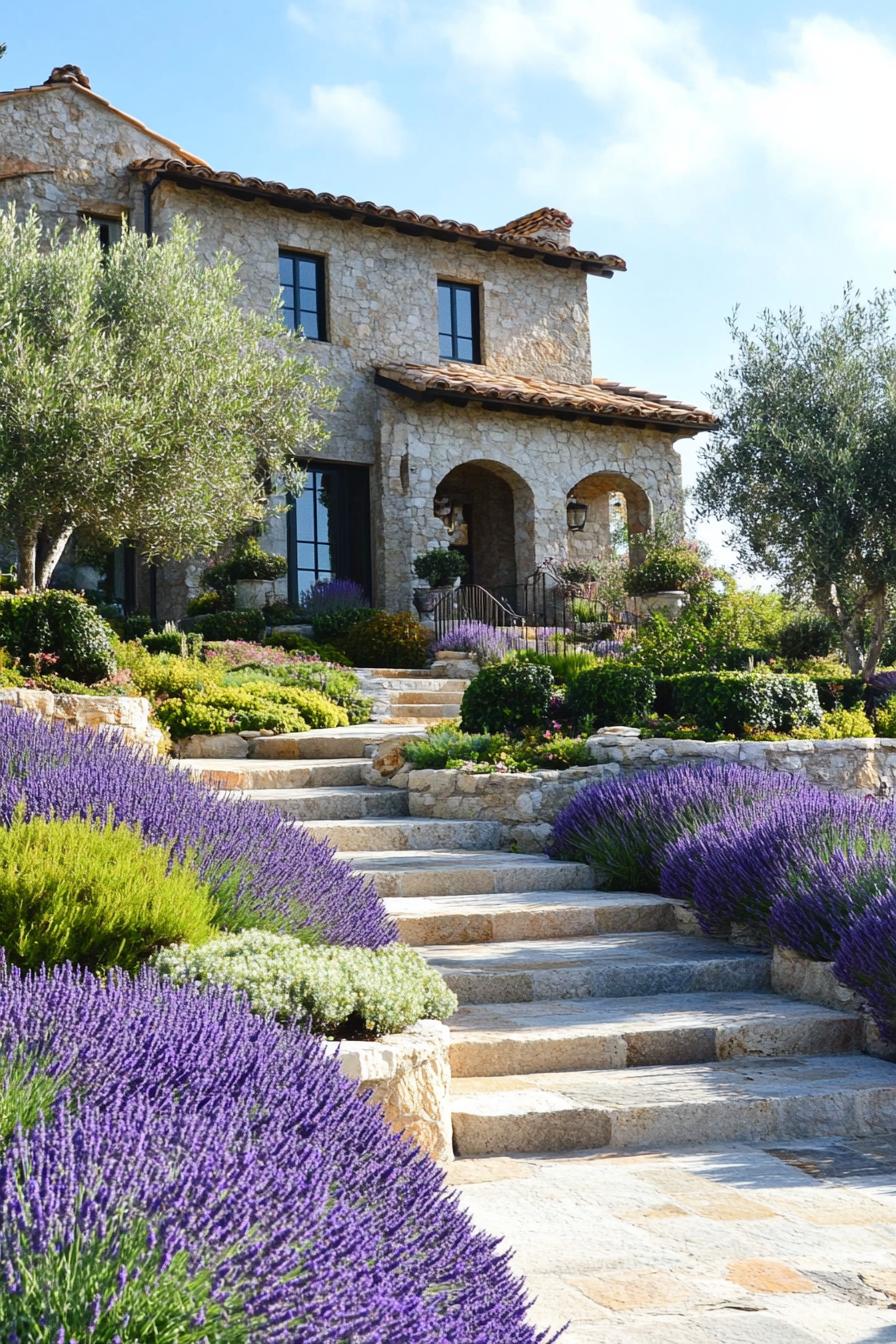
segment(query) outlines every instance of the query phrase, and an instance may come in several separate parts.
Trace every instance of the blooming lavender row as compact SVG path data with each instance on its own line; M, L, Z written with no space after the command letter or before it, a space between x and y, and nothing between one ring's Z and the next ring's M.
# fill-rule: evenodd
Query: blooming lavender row
M8 1082L1 1114L12 1137L0 1157L0 1338L39 1344L139 1339L161 1344L398 1344L535 1344L541 1337L525 1322L526 1298L494 1240L475 1230L433 1162L389 1130L312 1036L256 1016L226 991L172 988L146 970L137 980L115 973L105 982L66 966L32 976L12 970L0 973L0 1068ZM34 1083L43 1082L43 1115L34 1111Z
M174 845L179 858L191 851L202 874L216 890L228 927L260 926L274 931L321 937L325 942L376 947L395 941L395 931L375 890L341 861L335 859L329 844L314 839L302 828L289 825L260 803L221 799L210 789L147 754L138 753L110 736L88 730L76 732L0 706L0 824L8 824L16 806L24 806L26 814L62 817L113 814L118 822L139 825L148 841Z
M884 1036L896 1041L896 805L871 798L854 798L824 791L790 776L716 764L653 772L589 785L556 818L551 853L592 863L604 879L633 889L658 890L667 897L692 901L704 932L724 933L733 922L751 925L758 934L814 960L833 961L837 977L866 998Z
M470 652L476 655L482 663L498 661L510 652L523 649L524 641L518 629L511 627L497 627L475 620L461 620L438 638L432 646L433 652L445 650Z

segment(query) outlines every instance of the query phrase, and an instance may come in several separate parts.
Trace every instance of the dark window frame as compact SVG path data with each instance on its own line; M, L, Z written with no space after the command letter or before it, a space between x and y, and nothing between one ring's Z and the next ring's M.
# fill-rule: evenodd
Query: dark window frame
M289 562L288 577L289 601L294 605L301 605L302 596L314 582L335 577L348 577L359 583L370 598L373 580L372 569L370 507L370 469L368 465L316 459L301 463L307 474L305 488L299 496L288 495L287 529ZM328 474L333 478L329 483L333 491L327 512L326 535L321 535L319 497ZM299 517L301 498L310 499L311 537L300 537ZM311 546L312 564L299 565L299 546ZM322 549L327 550L328 560L326 566L320 563Z
M440 359L449 359L461 362L476 364L481 364L481 286L477 283L458 281L440 277L437 281L437 297L443 291L447 291L450 297L450 331L442 331L441 316L438 314L438 327ZM469 336L458 332L457 297L460 292L470 295L471 319L471 331ZM460 353L460 341L469 341L472 347L472 353L468 356ZM451 353L445 353L442 349L443 339L451 342Z
M107 251L121 239L123 228L123 219L127 218L126 212L122 211L122 216L117 216L84 211L80 215L81 220L98 228L100 244L103 251Z
M284 322L291 331L298 332L300 328L306 340L322 343L329 343L329 326L327 306L327 290L326 257L322 255L284 247L278 249L278 273ZM314 313L317 323L317 335L310 335L301 322L302 311L310 313L311 309L304 309L295 301L302 290L310 287L300 285L299 264L305 262L315 267L315 284L316 306ZM283 261L290 263L292 270L292 286L293 300L291 322L287 315L289 310L282 302L284 286L279 277Z

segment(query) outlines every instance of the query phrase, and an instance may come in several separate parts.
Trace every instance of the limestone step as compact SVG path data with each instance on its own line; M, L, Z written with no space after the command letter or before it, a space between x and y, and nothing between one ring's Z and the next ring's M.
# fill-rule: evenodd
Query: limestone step
M460 700L469 683L467 679L438 677L418 678L397 679L381 682L383 688L397 699L410 695L419 695L425 700L437 700L443 695L453 694L454 699Z
M482 943L496 941L556 938L607 932L675 930L676 903L651 894L615 892L537 890L520 892L393 898L386 902L388 912L396 921L402 941L411 945Z
M586 890L593 888L593 875L586 864L551 860L542 855L514 854L504 851L422 850L392 853L354 851L341 856L354 868L368 876L382 898L427 898L476 893L501 893L524 892L537 888L542 891Z
M431 689L428 685L425 690L399 690L394 696L393 705L422 705L433 704L437 705L450 704L459 704L462 697L463 689L459 694L454 688L444 689Z
M259 795L257 800L287 817L308 822L370 818L394 818L408 816L408 796L406 790L380 787L357 786L353 787L322 787L271 789Z
M612 1069L656 1065L686 1064L748 1056L818 1055L860 1051L862 1022L857 1015L757 992L734 994L720 992L632 998L572 999L513 1004L463 1006L451 1021L450 1065L454 1077L496 1076L549 1071Z
M341 853L356 851L455 850L483 850L499 842L501 826L494 822L447 820L432 818L406 818L393 820L368 818L357 820L308 822L307 829L314 837L330 840Z
M368 747L377 746L394 738L400 739L408 733L424 732L423 728L416 730L412 725L400 730L381 722L359 726L312 730L304 733L290 733L254 739L249 743L251 759L263 760L324 760L360 758L365 756Z
M413 703L393 702L390 708L387 722L399 722L405 720L439 720L456 718L460 712L460 701L455 698L444 702L423 702Z
M533 1074L513 1077L457 1079L453 1086L454 1147L460 1156L515 1152L554 1152L588 1148L626 1148L747 1141L761 1143L781 1139L879 1134L896 1129L896 1066L862 1055L738 1059L691 1065Z
M462 1004L502 1003L565 998L605 997L767 989L770 977L770 957L730 946L717 940L662 932L637 932L561 939L420 947L424 957L439 970Z
M302 761L286 759L213 760L196 758L172 762L219 790L253 791L353 786L361 785L365 782L369 768L364 758Z
M377 678L387 681L403 680L438 679L439 673L437 669L433 667L396 669L384 668L357 668L358 673L365 676Z

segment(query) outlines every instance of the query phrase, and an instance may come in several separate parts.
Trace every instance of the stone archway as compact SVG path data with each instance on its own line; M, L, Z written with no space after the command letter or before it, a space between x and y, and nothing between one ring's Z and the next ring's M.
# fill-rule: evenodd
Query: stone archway
M531 488L516 472L500 463L482 459L461 464L446 474L435 489L433 510L446 526L443 544L460 549L467 557L469 568L467 582L475 583L512 602L518 585L522 584L535 569L534 498Z
M629 558L634 561L637 556L639 538L649 531L653 520L653 511L650 499L642 487L621 473L598 471L577 482L568 495L588 505L588 511L585 526L581 532L568 532L568 553L570 561L585 562L607 554L613 547L614 536L624 527L627 533Z

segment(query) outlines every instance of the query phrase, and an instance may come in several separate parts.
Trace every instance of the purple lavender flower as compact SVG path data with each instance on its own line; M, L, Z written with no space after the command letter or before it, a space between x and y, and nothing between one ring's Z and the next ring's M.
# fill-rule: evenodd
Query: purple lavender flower
M313 839L304 828L286 822L260 803L224 799L186 774L99 732L67 730L62 724L47 724L33 716L0 706L0 824L8 824L15 807L22 804L27 815L104 816L111 810L118 822L139 825L148 841L168 844L174 836L178 858L191 851L203 876L211 883L225 912L224 922L233 929L253 924L279 932L316 934L328 942L378 947L395 940L395 931L374 888L344 863L335 859L330 844Z
M804 787L792 777L733 765L715 764L651 771L629 777L598 781L577 793L556 818L548 852L554 857L590 862L607 881L635 890L659 891L660 873L667 851L681 837L752 804L756 800L782 796Z
M498 627L474 620L461 620L436 640L432 647L434 653L443 650L472 652L482 663L498 661L509 653L524 648L524 640L516 627Z
M842 936L834 963L834 973L840 981L865 999L877 1026L885 1040L896 1044L896 881L892 876L880 888L879 895L872 899Z
M0 1157L0 1256L5 1290L0 1296L0 1338L52 1341L151 1337L160 1344L232 1344L386 1344L404 1339L419 1344L529 1344L546 1339L525 1323L526 1295L493 1239L473 1229L435 1164L390 1130L313 1037L256 1016L227 992L174 989L151 974L110 976L105 983L67 966L34 975L0 973L0 1061L27 1054L56 1077L60 1089L42 1117L28 1116Z
M327 581L321 580L315 583L303 599L302 604L305 612L312 616L345 608L349 609L366 608L369 604L365 593L361 586L352 580L344 579L333 579Z

